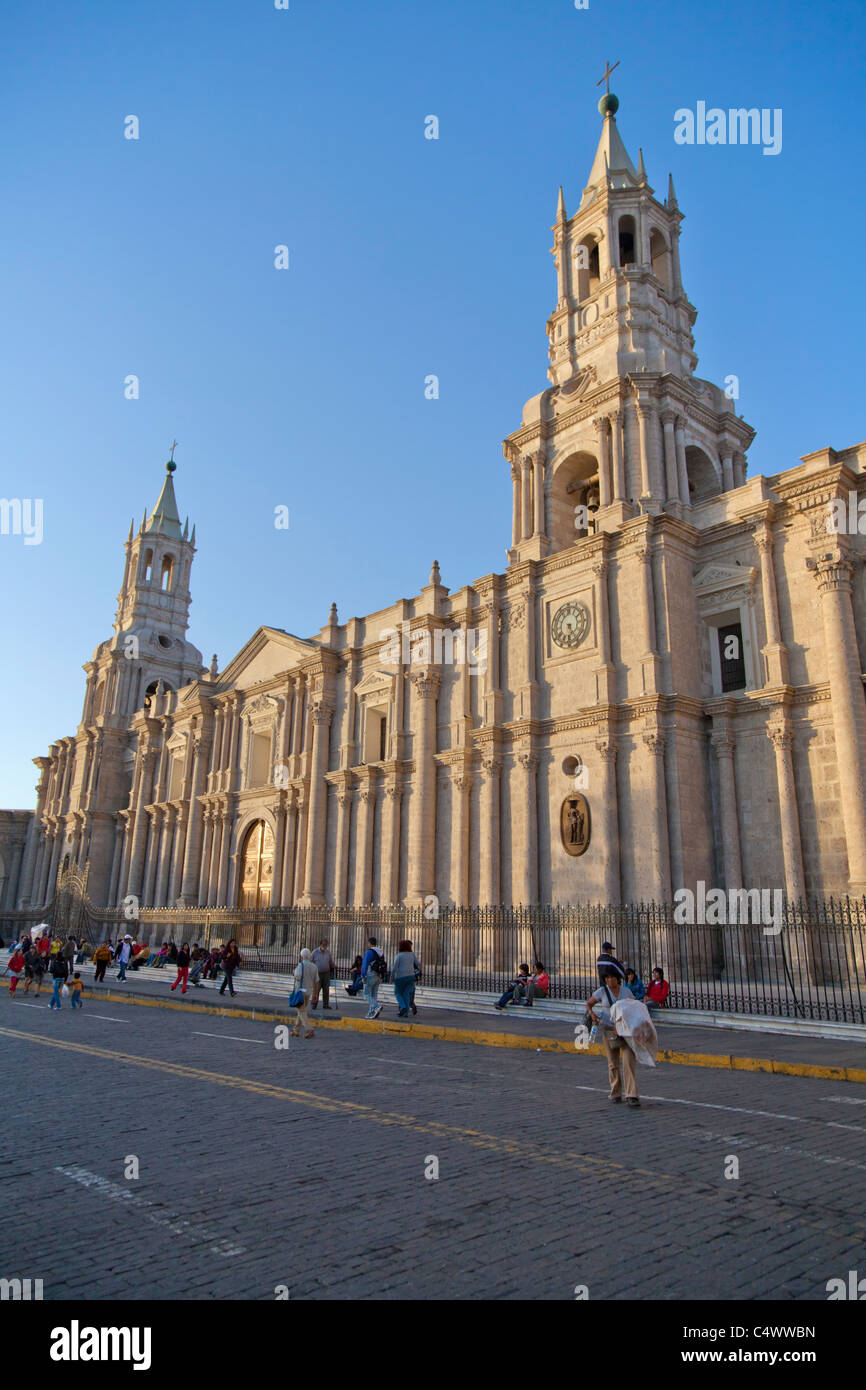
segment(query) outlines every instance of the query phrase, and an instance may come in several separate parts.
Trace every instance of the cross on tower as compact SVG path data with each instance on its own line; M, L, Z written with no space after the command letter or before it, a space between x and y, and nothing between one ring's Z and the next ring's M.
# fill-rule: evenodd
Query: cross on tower
M170 453L170 458L172 462L173 460L174 450L177 446L177 441L173 441Z
M606 84L606 91L609 96L609 82L610 76L615 69L615 68L619 66L620 60L618 60L611 68L609 64L609 60L606 60L606 71L596 84L596 86L600 85L603 80Z

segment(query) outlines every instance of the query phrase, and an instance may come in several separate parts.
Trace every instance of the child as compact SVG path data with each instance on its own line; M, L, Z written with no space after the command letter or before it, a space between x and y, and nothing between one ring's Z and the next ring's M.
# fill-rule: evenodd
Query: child
M80 972L76 971L73 976L71 988L71 1005L72 1009L83 1007L83 984Z
M14 996L19 978L25 967L25 956L18 945L10 958L8 964L8 969L10 976L10 983L9 990L10 996Z

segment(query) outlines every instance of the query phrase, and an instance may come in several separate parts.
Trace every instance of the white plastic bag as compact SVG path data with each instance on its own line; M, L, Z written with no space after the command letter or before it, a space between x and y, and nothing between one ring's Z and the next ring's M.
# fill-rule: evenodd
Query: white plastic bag
M634 999L623 999L616 1002L611 1011L611 1019L618 1033L630 1046L639 1064L644 1066L655 1067L657 1062L658 1040L656 1030L648 1010L642 1002Z
M69 990L66 984L64 984L61 989L61 995L66 998L69 994Z

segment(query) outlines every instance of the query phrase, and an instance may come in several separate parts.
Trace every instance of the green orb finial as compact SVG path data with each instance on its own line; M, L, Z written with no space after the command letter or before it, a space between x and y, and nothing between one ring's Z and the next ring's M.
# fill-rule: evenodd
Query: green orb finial
M598 110L603 117L609 115L614 116L619 107L619 102L617 97L613 93L608 93L601 97L598 103Z
M176 471L177 465L173 460L168 460L165 465L167 473L171 474Z

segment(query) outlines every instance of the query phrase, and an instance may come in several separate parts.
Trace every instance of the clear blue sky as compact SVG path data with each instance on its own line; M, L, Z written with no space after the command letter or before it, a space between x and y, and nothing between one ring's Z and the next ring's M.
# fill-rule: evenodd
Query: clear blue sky
M841 3L594 0L581 12L568 0L293 0L287 12L267 0L148 0L148 4L8 0L0 17L3 223L0 496L44 499L43 544L0 535L4 678L0 686L1 806L33 805L34 757L78 725L84 686L81 664L111 631L129 521L156 500L171 439L178 438L178 506L198 524L190 639L224 666L262 622L309 636L337 600L341 619L374 610L423 586L435 557L452 589L503 566L510 535L511 488L500 440L519 424L523 401L547 386L545 322L556 298L550 231L560 182L573 211L589 170L600 128L595 83L607 59L622 61L611 85L621 103L617 124L634 159L642 145L650 181L663 198L670 169L686 219L681 242L684 284L698 311L699 374L741 379L740 409L758 431L750 471L776 472L821 445L847 446L865 435L862 381L864 4ZM783 150L675 145L673 111L702 100L709 105L783 108ZM291 269L274 270L273 247L290 246ZM440 140L424 140L424 116L439 116ZM440 376L440 400L424 399L426 374ZM123 139L124 117L139 116L140 140ZM140 377L140 400L124 400L124 377ZM276 505L290 507L290 530L273 529Z

